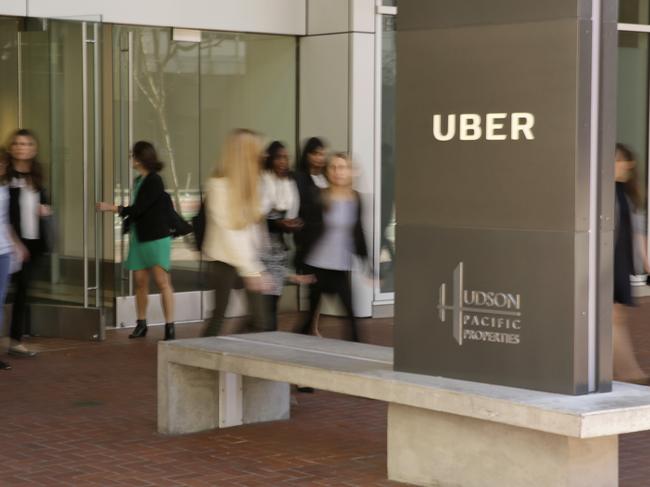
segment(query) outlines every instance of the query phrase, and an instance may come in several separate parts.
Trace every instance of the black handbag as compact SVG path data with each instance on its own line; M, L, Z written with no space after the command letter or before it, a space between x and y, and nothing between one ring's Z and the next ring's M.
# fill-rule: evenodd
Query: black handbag
M193 231L192 225L191 225L186 221L175 211L172 200L170 196L167 192L163 192L166 198L168 203L169 220L170 234L174 238L187 235Z
M206 221L205 202L202 197L200 208L198 213L192 219L192 226L195 237L195 244L198 251L202 250L205 234Z

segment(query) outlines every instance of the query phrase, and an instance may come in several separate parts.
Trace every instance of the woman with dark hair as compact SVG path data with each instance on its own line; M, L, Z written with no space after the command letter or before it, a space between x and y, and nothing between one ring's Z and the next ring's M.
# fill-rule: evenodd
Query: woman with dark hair
M164 339L171 340L175 339L173 290L169 273L171 266L171 254L170 199L164 188L164 183L159 173L163 167L152 144L145 141L135 142L132 152L133 167L138 174L134 182L133 197L131 206L120 206L102 202L97 204L97 210L118 213L123 220L124 232L130 232L129 252L125 265L127 269L134 271L137 319L137 325L129 338L145 337L147 333L146 315L148 302L150 274L152 275L161 294L161 299L166 323Z
M631 150L622 144L617 144L615 154L615 221L614 244L614 292L613 323L614 379L646 384L648 380L647 374L642 370L635 356L628 323L629 308L634 306L634 302L631 289L630 278L634 273L634 254L633 245L634 233L632 219L635 210L639 208L641 204L638 182L635 177L635 159Z
M296 181L300 193L301 201L309 202L312 198L315 189L319 188L323 189L328 187L328 183L324 173L326 158L326 147L324 141L317 137L312 137L306 141L300 156L296 173Z
M262 251L261 259L272 281L272 287L265 293L268 301L270 329L277 330L277 306L284 287L284 282L288 272L288 246L285 240L285 234L291 234L302 228L302 222L298 217L300 202L298 189L292 175L289 170L289 158L287 149L280 141L273 141L266 150L265 170L262 176L262 188L263 194L262 201L263 213L266 217L269 239L268 243Z
M27 252L21 268L14 276L14 297L11 324L11 339L10 354L25 357L32 357L36 353L27 349L21 342L23 335L32 332L27 305L27 298L35 267L44 253L48 251L47 227L44 219L52 214L44 186L42 166L38 159L38 143L34 134L28 129L19 129L12 134L7 145L8 170L11 181L9 208L9 218L14 232L20 239Z
M4 314L1 309L5 302L6 293L8 286L10 274L15 267L27 257L27 250L15 233L9 221L9 206L10 198L8 172L9 167L8 156L3 150L0 154L0 332L2 331L4 320ZM13 367L6 362L0 360L0 370L9 370Z
M295 178L299 193L300 203L298 216L303 223L309 215L318 211L317 207L320 196L320 191L327 188L329 184L325 176L324 171L326 160L326 147L324 141L317 137L311 137L305 143L302 151L298 159L297 170L295 174ZM297 260L298 255L303 254L304 240L304 232L300 230L295 233L294 238L296 253L295 267L297 272L301 273L301 268L300 264ZM297 282L305 283L306 281L303 279Z

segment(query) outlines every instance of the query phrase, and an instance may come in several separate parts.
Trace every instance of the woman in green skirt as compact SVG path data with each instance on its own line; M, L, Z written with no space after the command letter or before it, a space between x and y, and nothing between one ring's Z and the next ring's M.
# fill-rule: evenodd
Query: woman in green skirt
M161 294L161 300L166 322L165 329L165 340L173 340L175 336L173 317L174 313L173 290L170 277L171 257L170 198L165 193L163 181L159 174L163 167L152 144L141 140L134 145L132 152L133 168L138 174L134 186L131 206L119 206L103 202L97 204L97 210L117 213L123 218L124 232L130 232L130 240L128 257L125 263L126 268L134 272L137 319L137 325L129 338L145 337L147 333L146 315L148 302L150 274L152 275Z

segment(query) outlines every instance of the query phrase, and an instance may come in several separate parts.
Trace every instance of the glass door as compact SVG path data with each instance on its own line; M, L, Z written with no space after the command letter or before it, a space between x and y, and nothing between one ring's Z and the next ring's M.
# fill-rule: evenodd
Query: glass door
M213 171L226 135L234 128L247 127L266 135L268 139L286 142L290 152L294 152L296 131L296 39L292 37L218 32L183 31L167 28L113 25L114 154L115 166L114 191L116 204L128 204L134 175L130 167L129 149L135 141L146 140L154 144L165 166L161 174L177 210L187 220L198 212L201 196L201 184ZM201 260L191 238L174 239L172 250L172 274L177 322L202 320L208 315L212 299L203 282ZM132 326L136 323L132 280L123 265L129 243L121 234L117 217L114 222L114 257L116 264L116 326ZM152 296L148 318L151 323L162 323L162 311L157 296ZM241 299L235 299L226 313L230 316L242 313Z
M648 179L650 175L648 169L649 105L650 100L649 95L650 85L649 80L650 40L647 25L619 24L618 58L617 141L624 144L633 151L637 162L635 169L640 192L643 200L641 207L636 210L636 217L647 226L648 204ZM646 281L646 271L642 254L648 255L648 238L637 233L635 239L635 275L631 278L637 294L647 294ZM637 20L640 12L629 7L636 6L628 3L622 5L621 20Z
M200 205L200 181L199 42L175 41L170 28L123 26L115 26L113 31L114 87L116 110L114 131L115 135L115 204L128 205L131 199L134 175L129 157L129 150L137 140L145 140L153 143L164 165L161 175L178 213L188 220L197 213ZM204 318L200 277L201 260L190 237L174 239L172 246L172 280L175 291L175 322L198 321ZM134 326L136 318L132 275L123 266L128 250L128 237L121 234L119 216L114 221L114 237L116 272L116 326ZM159 297L153 281L148 317L149 323L164 323Z
M111 302L102 285L101 221L93 206L100 198L102 185L100 52L101 32L100 18L94 16L69 19L26 19L18 35L18 125L33 130L39 139L39 156L44 166L46 188L50 196L55 222L55 248L52 254L42 259L37 269L30 294L32 333L37 335L87 339L103 339L103 317Z

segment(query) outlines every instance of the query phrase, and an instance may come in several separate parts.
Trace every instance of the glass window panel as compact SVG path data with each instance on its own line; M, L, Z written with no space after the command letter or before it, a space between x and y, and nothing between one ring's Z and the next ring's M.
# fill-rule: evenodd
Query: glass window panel
M623 23L642 24L646 24L650 23L650 0L619 0L619 22Z
M200 179L199 144L199 43L175 42L171 38L171 29L147 27L120 27L115 38L126 55L115 49L116 64L122 75L118 79L122 102L117 105L121 125L115 142L120 144L121 172L116 189L116 198L120 201L120 193L128 191L129 179L135 174L129 174L128 144L129 110L132 114L133 142L144 140L151 142L156 148L161 161L165 164L161 174L178 212L188 219L194 214L198 199L197 185ZM191 238L176 238L172 246L172 268L174 287L178 292L198 289L199 254L195 251ZM129 245L122 245L119 229L116 227L116 257L123 259ZM128 57L128 33L132 33L133 72L129 72ZM129 80L133 87L133 99L130 107L128 101Z
M128 166L129 110L133 113L133 138L148 140L154 144L166 165L162 175L179 212L188 220L198 212L201 195L201 184L213 170L225 137L233 128L244 127L258 131L270 139L283 140L293 152L296 138L296 41L294 37L213 32L203 32L201 43L172 42L170 29L160 28L117 26L114 33L115 99L115 142L121 169L116 172L116 201L121 202L122 194L128 192L130 181ZM174 240L172 251L172 268L174 287L178 292L201 289L199 253L195 251L191 238ZM115 255L118 262L124 258L129 245L120 238L119 221L116 221L115 235L116 243ZM129 74L129 31L132 35L133 74ZM134 94L131 108L128 99L129 79L133 84ZM123 278L121 294L127 294Z
M247 128L260 132L269 140L279 140L286 144L290 152L295 154L296 127L296 41L294 37L211 32L204 33L201 48L201 155L203 180L213 171L226 135L234 128Z
M0 145L4 145L7 138L16 127L18 122L18 46L17 42L18 34L18 22L13 19L4 19L0 18L0 74L0 106L3 108L0 111Z
M382 51L382 89L381 182L380 248L379 257L380 281L380 292L385 293L394 292L395 224L394 180L395 174L395 103L396 61L395 28L396 16L383 16L382 21L383 28Z
M648 101L648 79L649 39L647 33L619 32L618 65L618 89L617 140L631 148L637 157L637 171L642 194L647 196L648 184ZM643 273L643 268L638 268L637 273ZM639 210L645 213L645 207Z

